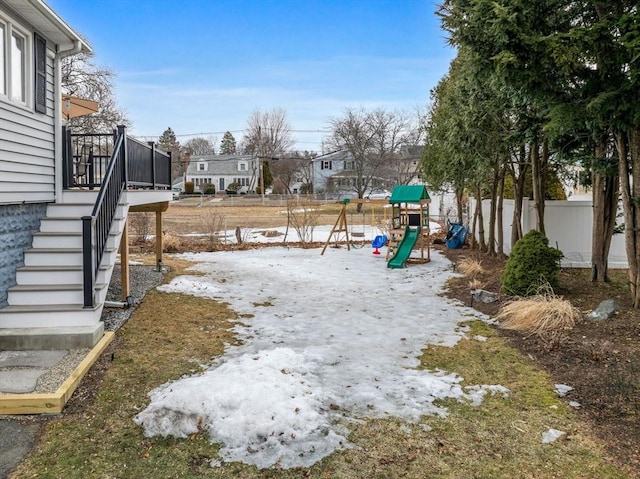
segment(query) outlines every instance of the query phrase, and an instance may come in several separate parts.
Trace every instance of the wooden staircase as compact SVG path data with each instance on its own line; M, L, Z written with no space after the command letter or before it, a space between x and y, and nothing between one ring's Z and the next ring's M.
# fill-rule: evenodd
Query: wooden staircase
M16 285L8 290L8 306L0 310L0 349L46 349L49 343L52 349L91 347L103 336L104 327L100 319L112 272L116 261L119 243L126 221L128 205L120 203L108 237L106 249L98 271L94 292L95 306L88 308L83 306L82 217L91 214L97 193L93 191L64 191L64 203L48 204L45 218L41 220L40 231L33 236L32 248L24 253L24 266L16 271Z

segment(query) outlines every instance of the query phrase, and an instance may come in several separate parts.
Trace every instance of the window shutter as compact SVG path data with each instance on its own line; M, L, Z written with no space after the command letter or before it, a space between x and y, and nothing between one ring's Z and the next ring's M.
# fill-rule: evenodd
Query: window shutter
M40 113L47 113L46 100L46 40L35 32L34 36L35 82L35 86L34 90L35 94L35 110Z

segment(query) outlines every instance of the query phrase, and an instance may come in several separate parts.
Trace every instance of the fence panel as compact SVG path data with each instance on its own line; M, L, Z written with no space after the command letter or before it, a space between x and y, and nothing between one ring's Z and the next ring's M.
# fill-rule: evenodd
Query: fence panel
M591 244L592 240L593 210L591 201L545 201L545 228L550 246L559 248L564 254L561 266L571 268L591 268ZM609 255L609 268L628 268L623 234L618 234L613 237ZM513 218L514 200L505 200L503 212L504 246L504 251L507 255L512 250L511 235ZM533 201L524 200L522 219L524 233L536 228L535 205ZM483 200L482 204L484 220L485 234L488 230L488 223L490 204L490 200ZM471 211L475 210L475 201L471 199Z

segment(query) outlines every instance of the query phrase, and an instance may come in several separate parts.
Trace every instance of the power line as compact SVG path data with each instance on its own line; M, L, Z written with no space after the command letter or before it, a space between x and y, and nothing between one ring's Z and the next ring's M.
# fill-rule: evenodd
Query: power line
M247 131L247 129L243 129L241 130L230 130L211 132L188 133L180 134L175 134L176 137L205 136L206 135L223 135L227 132L234 133L243 133ZM294 133L329 133L333 130L323 129L317 129L315 130L289 130L289 132ZM143 135L141 134L136 136L144 138L152 138L159 137L163 134L157 135ZM277 128L264 128L271 130L277 130Z

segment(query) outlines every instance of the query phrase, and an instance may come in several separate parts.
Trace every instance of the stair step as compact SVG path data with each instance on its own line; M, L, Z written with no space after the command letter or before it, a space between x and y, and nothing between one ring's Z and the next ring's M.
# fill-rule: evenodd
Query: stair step
M35 285L17 285L12 287L7 290L7 301L9 305L17 306L22 305L37 305L78 304L83 304L84 298L83 284L37 284ZM95 284L94 293L97 301L102 302L106 295L108 285L104 283Z
M24 262L25 266L43 266L66 265L82 265L82 249L76 248L32 248L24 252Z
M21 285L49 284L56 282L67 284L81 284L83 280L83 270L81 265L58 265L56 266L26 266L19 268L16 272L16 284ZM97 282L104 282L109 269L108 265L102 265L98 271L96 279Z
M46 217L50 218L59 217L73 217L80 218L83 216L90 215L94 206L94 202L89 203L60 203L48 204L46 212Z
M24 262L25 266L37 266L82 265L83 259L83 251L79 248L33 248L25 251L24 256ZM113 247L107 247L102 260L108 262L104 264L114 264L117 251L117 248Z
M90 325L59 327L55 326L51 327L13 328L0 328L0 350L14 351L21 350L38 350L92 348L103 337L104 331L104 324L98 321L94 324Z
M42 248L46 249L59 248L82 248L82 243L83 237L81 232L38 232L33 235L33 241L32 246L36 249ZM112 232L107 239L107 247L117 247L116 243L119 236Z
M84 308L79 304L60 304L56 305L10 305L0 310L0 329L5 328L26 328L49 327L53 325L57 327L78 326L87 326L94 325L99 319L103 305L99 304L92 308Z
M61 216L59 217L44 217L40 223L40 232L52 232L75 233L82 233L82 222L81 217L75 216ZM125 220L125 216L117 214L113 220L114 224Z

